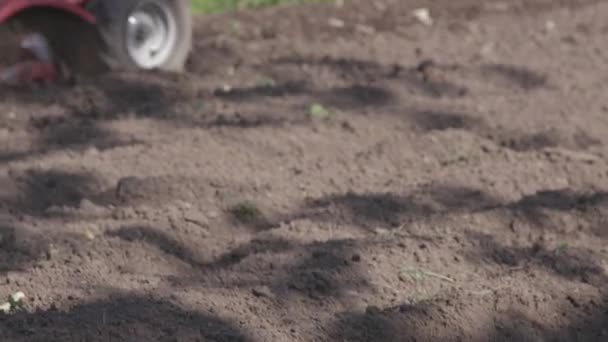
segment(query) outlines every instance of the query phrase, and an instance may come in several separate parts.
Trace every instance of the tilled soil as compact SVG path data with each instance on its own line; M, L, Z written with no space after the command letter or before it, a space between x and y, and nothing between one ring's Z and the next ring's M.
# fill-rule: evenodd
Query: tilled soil
M317 5L279 8L199 18L195 50L186 75L116 73L79 79L78 84L51 89L2 89L0 120L0 299L20 290L26 294L25 311L0 316L0 341L608 341L608 20L608 4L604 1L472 1L350 0L339 6ZM430 5L433 26L418 23L410 11Z

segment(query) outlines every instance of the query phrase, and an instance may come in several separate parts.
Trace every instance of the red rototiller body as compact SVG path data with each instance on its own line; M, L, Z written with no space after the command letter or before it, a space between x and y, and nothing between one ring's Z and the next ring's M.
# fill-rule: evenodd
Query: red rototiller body
M192 20L189 1L185 0L0 0L0 24L21 27L34 36L29 35L20 48L32 48L26 44L38 44L41 38L48 42L48 48L63 61L73 61L80 64L92 62L94 54L106 65L129 69L158 69L172 71L181 71L190 52L192 36ZM38 63L44 53L33 51Z

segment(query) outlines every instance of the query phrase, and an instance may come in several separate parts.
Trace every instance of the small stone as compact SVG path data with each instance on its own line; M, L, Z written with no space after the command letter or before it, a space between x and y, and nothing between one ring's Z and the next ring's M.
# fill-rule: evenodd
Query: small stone
M257 297L272 298L274 298L274 296L271 290L268 286L259 286L252 289L252 294Z
M379 307L372 305L371 305L366 308L366 314L371 315L376 315L381 313L381 309Z
M368 35L373 35L377 32L376 31L373 27L366 25L360 24L356 26L357 31Z
M90 147L85 150L85 155L90 156L95 156L99 155L100 152L99 149L94 146Z
M417 19L423 24L429 26L433 25L434 22L431 16L430 11L428 8L421 8L417 9L412 12L413 16Z
M580 306L579 302L572 296L571 295L567 295L566 298L571 304L574 308L579 308Z
M330 18L328 21L329 26L336 28L342 28L345 26L345 22L343 20L336 18Z
M361 256L358 254L354 254L351 258L352 261L355 262L360 262L361 260Z
M427 72L431 69L435 67L436 63L431 59L423 59L416 67L416 71L420 73L425 73Z
M113 212L112 217L117 220L129 220L137 217L137 215L133 207L124 207L120 208L120 207Z
M11 309L11 304L7 302L0 305L0 312L4 313L5 314L9 313Z
M354 127L351 123L347 121L343 121L342 126L343 129L347 131L352 133L356 132L355 128Z
M56 254L56 252L53 246L51 246L53 245L49 246L45 252L45 256L48 261L52 260Z
M193 205L190 203L186 201L177 201L176 206L180 209L186 211L192 209Z
M95 239L95 234L90 231L86 231L84 234L84 235L87 239L92 241L93 240Z
M408 282L409 280L405 274L401 273L398 275L398 279L402 282Z
M416 306L409 304L406 303L399 306L399 311L402 313L408 312L412 312L412 311L416 310Z
M490 42L483 45L480 50L480 55L483 57L489 57L493 54L495 50L495 46L494 43Z
M511 7L509 3L505 2L494 2L486 4L485 3L485 7L489 10L500 12L504 12L509 10Z
M385 235L390 233L390 231L389 230L384 228L378 228L380 227L373 229L373 232L378 235Z
M207 228L208 226L208 220L206 216L201 212L196 210L188 210L184 215L184 219L185 221L193 224L203 228Z

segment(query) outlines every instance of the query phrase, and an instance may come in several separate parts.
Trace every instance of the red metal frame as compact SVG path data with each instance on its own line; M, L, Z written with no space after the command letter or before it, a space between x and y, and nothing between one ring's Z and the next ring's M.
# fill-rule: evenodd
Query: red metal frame
M82 7L82 4L87 0L0 0L0 24L5 22L8 19L26 10L33 8L45 8L43 7L58 9L74 14L90 24L95 24L96 21L94 16Z

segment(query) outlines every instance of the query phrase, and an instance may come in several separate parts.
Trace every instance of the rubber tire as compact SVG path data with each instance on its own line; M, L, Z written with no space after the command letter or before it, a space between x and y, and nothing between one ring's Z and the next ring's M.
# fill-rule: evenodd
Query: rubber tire
M96 17L99 34L103 42L102 57L111 69L137 70L141 69L128 53L126 38L127 21L130 14L137 7L147 2L152 2L168 4L171 9L177 25L177 40L172 53L157 69L165 71L179 72L183 71L191 50L193 25L189 1L181 0L95 0L87 2L86 8Z

